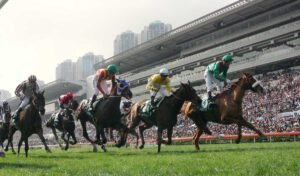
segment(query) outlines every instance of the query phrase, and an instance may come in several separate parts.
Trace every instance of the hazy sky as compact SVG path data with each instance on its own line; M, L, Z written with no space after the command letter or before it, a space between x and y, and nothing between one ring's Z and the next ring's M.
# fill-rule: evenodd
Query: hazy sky
M0 89L5 89L12 93L17 85L31 74L35 74L39 78L47 83L55 80L55 69L58 63L66 59L70 59L74 60L88 52L93 52L104 56L104 58L110 58L113 54L113 41L117 35L127 30L131 30L136 33L140 33L143 27L156 20L171 24L175 28L236 1L232 0L125 0L9 0L6 4L0 11Z

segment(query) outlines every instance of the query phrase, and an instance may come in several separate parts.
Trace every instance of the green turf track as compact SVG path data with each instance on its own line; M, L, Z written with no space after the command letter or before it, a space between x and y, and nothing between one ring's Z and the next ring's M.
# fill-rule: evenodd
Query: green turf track
M23 175L53 175L66 176L85 175L89 176L96 175L159 175L225 175L282 175L287 176L296 175L300 175L300 142L293 142L285 143L262 143L224 144L201 145L201 152L195 152L193 145L169 146L162 146L162 153L156 154L156 147L148 147L143 150L139 150L131 148L120 148L108 147L109 152L105 153L101 152L93 153L91 148L73 148L66 152L58 149L53 149L53 154L48 154L39 149L29 150L29 158L26 159L23 150L19 157L15 156L8 152L5 158L0 158L0 175L6 176Z

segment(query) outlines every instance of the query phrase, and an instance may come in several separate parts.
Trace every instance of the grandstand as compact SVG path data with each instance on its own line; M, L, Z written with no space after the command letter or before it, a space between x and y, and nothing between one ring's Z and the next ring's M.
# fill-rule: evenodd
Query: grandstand
M253 74L259 74L284 68L300 65L300 41L299 37L300 27L300 2L293 0L283 0L279 1L267 0L241 0L220 9L177 28L157 38L153 39L124 52L107 59L102 62L95 64L95 70L111 64L117 65L120 71L120 77L125 79L130 83L134 96L134 101L148 97L145 91L145 85L149 76L157 72L161 67L165 67L169 68L172 74L172 85L176 86L181 82L186 82L188 79L198 90L205 88L203 85L203 76L206 66L214 60L219 58L226 53L230 53L234 55L234 62L229 70L229 77L233 79L237 78L241 72L249 72Z

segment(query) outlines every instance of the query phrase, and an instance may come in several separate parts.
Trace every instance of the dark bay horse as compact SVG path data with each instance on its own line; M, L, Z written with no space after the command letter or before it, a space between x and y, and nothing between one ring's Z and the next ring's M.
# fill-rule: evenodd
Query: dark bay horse
M139 124L142 120L144 123L144 125L139 126L139 130L142 142L140 149L144 148L145 141L144 140L143 132L154 125L158 127L157 133L158 153L161 149L161 143L165 143L169 145L171 144L172 140L173 127L177 124L177 117L183 104L185 100L191 101L195 103L199 101L199 98L196 93L195 88L194 90L188 81L188 84L181 83L180 87L176 90L174 94L168 97L163 100L160 105L155 111L150 119L146 121L141 117L139 115L139 110L144 103L146 101L144 100L136 103L133 107L130 114L129 114L131 121L129 125L129 131L133 131ZM162 140L162 134L164 129L168 129L167 130L168 141L166 142Z
M0 145L3 149L4 148L3 144L6 139L8 139L9 128L9 124L11 119L11 113L9 112L5 112L4 115L4 121L0 127ZM2 154L3 156L4 154L4 153ZM0 155L1 156L1 153Z
M74 99L71 103L71 108L66 110L66 114L65 112L62 118L61 116L62 122L57 126L54 125L54 120L56 116L57 116L59 112L56 112L52 114L50 118L46 123L46 127L51 128L55 138L57 142L62 150L68 150L69 146L69 142L71 145L75 145L77 142L75 134L75 124L73 116L73 112L77 109L78 105L78 102L75 100ZM61 137L61 138L65 143L66 144L64 148L63 147L57 135L56 129L62 132ZM69 141L70 139L71 136L73 140L74 141ZM67 135L67 140L65 137L66 133Z
M129 86L125 81L121 80L113 87L112 94L106 99L105 99L99 103L95 110L96 128L96 134L97 142L100 143L100 134L102 139L101 143L106 144L107 140L104 131L105 128L112 128L118 130L121 134L121 140L115 145L118 147L124 146L126 141L125 136L125 132L127 131L127 127L121 122L121 115L120 106L121 98L123 97L127 99L131 99L132 97L132 93L130 90Z
M83 130L83 135L93 146L93 152L98 151L94 143L101 145L103 150L106 151L104 145L107 141L104 131L105 128L111 128L121 130L122 135L120 142L116 145L119 147L125 144L124 131L127 129L126 126L121 123L121 118L120 105L121 97L124 97L128 99L132 99L132 93L127 83L123 80L118 80L118 83L112 88L111 95L107 98L100 100L95 109L94 118L91 118L86 109L89 104L88 100L83 100L80 104L76 111L75 116L77 120L79 119L81 123ZM89 122L95 126L96 130L96 141L93 141L89 138L86 127L86 122ZM101 134L102 141L99 139Z
M216 97L215 101L216 105L213 108L212 112L203 112L199 111L195 105L191 104L187 109L185 114L194 121L197 127L197 132L193 138L193 143L195 144L196 150L199 150L199 146L198 142L201 135L204 131L209 131L207 128L207 122L213 122L221 124L238 124L238 140L237 138L236 143L240 142L242 135L242 131L241 133L242 126L246 127L253 130L261 136L264 137L264 134L245 119L243 118L242 103L246 90L250 90L257 93L262 94L264 93L264 89L261 85L259 81L257 81L251 74L244 73L240 79L236 83L229 88L231 89L226 90Z
M14 133L18 130L20 130L21 134L21 137L18 144L18 156L20 152L20 148L24 140L25 144L25 154L27 158L28 156L28 152L29 148L28 141L28 137L32 135L33 134L37 134L41 140L44 145L46 151L50 153L51 153L51 151L47 145L44 137L43 134L41 115L44 115L45 111L45 104L44 91L37 93L33 92L30 102L30 104L25 107L25 109L20 112L19 119L19 129L14 128L16 127L11 123L9 129L8 142L5 150L7 151L8 149L8 145L11 144L12 146L12 141Z

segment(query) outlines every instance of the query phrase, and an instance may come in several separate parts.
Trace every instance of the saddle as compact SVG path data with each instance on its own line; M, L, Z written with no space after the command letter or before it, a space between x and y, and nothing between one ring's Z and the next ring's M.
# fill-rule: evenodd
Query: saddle
M158 108L160 104L163 100L164 99L163 97L159 97L154 100L154 106L151 104L151 100L147 100L140 108L138 112L139 116L141 117L145 120L149 120L152 116L157 108Z

